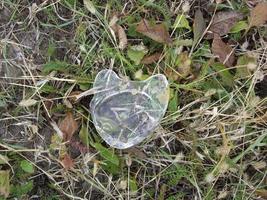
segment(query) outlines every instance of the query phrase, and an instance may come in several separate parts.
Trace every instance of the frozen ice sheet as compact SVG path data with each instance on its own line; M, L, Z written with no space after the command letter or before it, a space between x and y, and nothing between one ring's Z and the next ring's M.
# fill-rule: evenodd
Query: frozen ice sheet
M137 144L144 140L148 136L153 133L154 130L159 124L166 111L169 98L168 82L165 76L161 74L154 75L143 81L130 81L119 78L113 70L101 70L95 78L94 86L93 87L98 89L91 102L90 107L93 121L97 131L104 140L111 146L120 149L128 148Z

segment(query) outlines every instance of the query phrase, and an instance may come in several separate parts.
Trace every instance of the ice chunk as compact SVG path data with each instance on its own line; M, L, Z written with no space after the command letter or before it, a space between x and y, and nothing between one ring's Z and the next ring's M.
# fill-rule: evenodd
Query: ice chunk
M145 139L148 135L152 134L154 130L159 124L166 111L169 98L168 82L165 76L161 74L154 75L143 81L130 81L119 78L113 70L101 70L95 78L94 86L92 86L98 90L95 94L91 102L90 106L93 122L97 131L104 140L111 146L120 149L128 148L139 143Z

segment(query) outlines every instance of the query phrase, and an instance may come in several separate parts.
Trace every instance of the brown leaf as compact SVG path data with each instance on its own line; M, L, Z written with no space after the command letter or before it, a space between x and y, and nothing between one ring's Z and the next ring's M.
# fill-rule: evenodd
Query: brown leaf
M142 150L137 148L138 147L131 147L133 148L129 148L124 151L126 152L137 157L138 158L143 159L147 158L147 156Z
M264 199L267 199L267 190L263 189L260 189L255 191L256 194Z
M212 45L212 51L215 56L218 56L219 61L223 63L224 64L229 67L233 66L234 60L235 62L234 51L229 44L224 43L221 39L217 34L215 34Z
M80 91L73 91L69 94L68 98L71 103L74 104L78 102L77 96L83 92Z
M180 53L177 57L177 59L175 63L175 66L170 67L166 67L164 71L164 72L169 79L177 81L182 79L186 79L191 73L192 75L192 71L191 64L192 62L190 58L189 57L188 52L185 51L185 52Z
M63 140L65 141L69 141L72 137L75 132L78 128L78 124L77 123L74 119L73 114L70 112L68 112L65 118L60 122L59 127L60 129L63 133Z
M117 31L119 42L119 48L123 50L124 49L126 48L127 44L127 37L125 32L123 28L119 25L117 25Z
M128 42L127 37L127 36L124 29L122 28L123 27L117 24L118 18L117 14L116 16L115 14L111 19L109 25L111 29L112 29L117 36L119 41L119 48L123 50L124 49L126 48Z
M204 19L203 16L203 12L202 14L201 10L197 10L195 13L193 28L194 36L194 40L193 44L195 45L201 37L204 32L206 28L206 24Z
M257 4L255 8L253 9L252 10L250 16L250 20L249 27L258 26L263 25L267 20L267 2L264 2Z
M161 57L162 53L157 53L159 52L155 53L151 55L146 56L142 59L140 63L143 64L151 64L157 62Z
M192 61L191 60L189 57L188 52L185 51L185 52L180 53L180 54L177 61L176 60L177 70L182 78L185 78L190 75L192 71L191 66Z
M44 105L46 110L50 111L52 109L54 102L48 98L46 98L48 99L44 101Z
M162 24L159 24L153 25L146 20L144 19L142 19L136 28L136 31L143 34L144 35L152 39L157 42L167 44L171 43L172 41L170 37L169 33L165 25L161 23Z
M242 14L235 11L223 11L216 13L216 14L208 31L207 38L210 39L216 34L221 35L219 36L226 35L235 24L237 22L243 18Z
M61 161L62 166L67 170L68 170L74 167L74 163L72 158L71 158L69 154L66 153L63 157L63 159Z

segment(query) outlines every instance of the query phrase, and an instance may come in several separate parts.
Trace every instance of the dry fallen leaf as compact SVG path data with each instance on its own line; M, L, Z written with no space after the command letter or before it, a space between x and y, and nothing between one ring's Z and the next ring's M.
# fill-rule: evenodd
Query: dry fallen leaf
M220 35L221 36L227 34L230 30L236 23L237 22L243 18L242 14L235 11L223 11L216 13L216 14L209 29L206 37L210 39L216 34Z
M267 163L266 162L262 160L263 161L258 161L251 164L256 170L261 170L264 169L262 170L266 169L267 165Z
M60 122L59 127L60 129L63 133L63 140L65 141L69 141L72 137L75 132L78 128L78 124L77 123L74 119L73 114L70 112L68 112L65 118Z
M267 199L267 190L263 189L260 189L255 191L256 194L264 199Z
M125 32L123 28L119 25L117 25L117 32L119 40L119 48L123 50L127 45L127 37Z
M21 101L20 100L19 106L23 107L27 107L35 105L37 102L36 100L32 99L25 99Z
M235 60L234 51L229 44L224 43L221 39L219 35L215 34L212 45L212 51L214 55L218 57L219 61L223 63L224 64L229 67L233 66L233 64Z
M167 44L171 43L172 41L170 37L169 33L166 27L163 23L159 24L154 24L156 25L151 24L151 23L144 19L143 18L136 28L136 31L143 34L144 35L152 39L157 42Z
M123 50L124 49L126 48L128 42L127 37L125 31L122 27L123 26L121 26L117 24L118 18L117 14L116 16L115 14L111 19L109 23L110 28L112 29L117 36L119 41L119 48Z
M193 44L196 45L199 39L200 39L206 28L206 24L204 19L203 16L203 12L202 14L201 10L197 10L195 13L193 28L194 35L194 39Z
M70 103L74 104L78 102L77 96L83 92L79 91L72 91L69 95L68 97L70 102Z
M252 10L250 16L249 28L250 27L263 25L267 20L267 2L263 2L258 4L257 4L255 8L253 9Z
M189 57L188 52L184 51L186 52L182 52L179 56L178 62L176 62L177 67L177 71L178 71L181 77L181 78L185 78L189 76L190 75L192 71L191 64L192 62L190 58Z
M74 163L72 158L71 158L69 154L66 153L63 157L63 159L61 161L62 166L67 170L68 170L74 167Z
M91 2L93 1L88 0L84 0L84 4L85 6L88 10L89 11L93 14L96 14L96 9L93 3Z
M138 158L143 159L147 158L147 156L142 150L137 148L138 147L131 147L133 148L129 148L124 151L128 153L131 155L133 155Z
M177 57L177 59L174 67L166 67L164 71L164 72L169 79L177 81L182 79L186 79L192 72L191 64L192 62L190 58L189 57L188 52L185 51L185 52L180 53Z
M140 63L143 64L151 64L157 62L161 57L162 53L157 53L159 52L155 53L151 55L146 56L142 59Z

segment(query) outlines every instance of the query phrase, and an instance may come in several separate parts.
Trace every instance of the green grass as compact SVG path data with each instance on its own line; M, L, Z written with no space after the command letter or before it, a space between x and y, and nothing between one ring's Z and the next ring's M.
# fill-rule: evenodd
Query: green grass
M213 8L199 1L190 1L190 11L185 11L179 1L150 1L138 0L129 2L116 0L92 2L96 13L92 14L80 1L70 0L37 2L37 7L29 1L5 0L0 3L0 61L0 199L28 199L35 196L41 199L175 199L243 199L257 199L260 191L267 192L266 166L267 120L266 95L258 95L256 84L259 75L266 75L266 52L262 41L266 38L266 26L252 28L245 36L243 28L225 36L225 40L235 42L237 62L233 67L227 68L215 58L211 50L211 40L204 37L195 47L193 32L194 12L200 7L208 24L212 14L208 9ZM140 79L159 73L165 74L170 84L170 97L168 110L159 127L154 134L135 147L125 150L112 149L102 140L94 128L89 111L89 102L92 96L86 96L75 102L74 95L91 89L96 73L105 68L113 68L120 76L135 80L136 75L141 73ZM171 33L172 45L160 44L136 31L136 26L143 17L154 23L162 21ZM71 142L64 143L58 134L57 126L70 110L79 124ZM121 14L117 23L123 27L128 38L128 46L125 50L118 49L119 41L113 35L108 23L115 13ZM147 55L162 51L162 59L155 63L147 65L140 64L140 53L129 56L130 48L135 45L143 45L148 49ZM234 9L249 17L250 8L248 3L237 1L225 1L217 7L218 11ZM75 166L69 170L64 169L61 158L67 152L73 160ZM33 99L37 102L29 106L20 106L22 99ZM180 15L184 16L182 25L173 26ZM255 69L250 72L247 68L248 63L254 63ZM249 47L241 49L244 42L248 42ZM243 21L247 22L246 16Z

